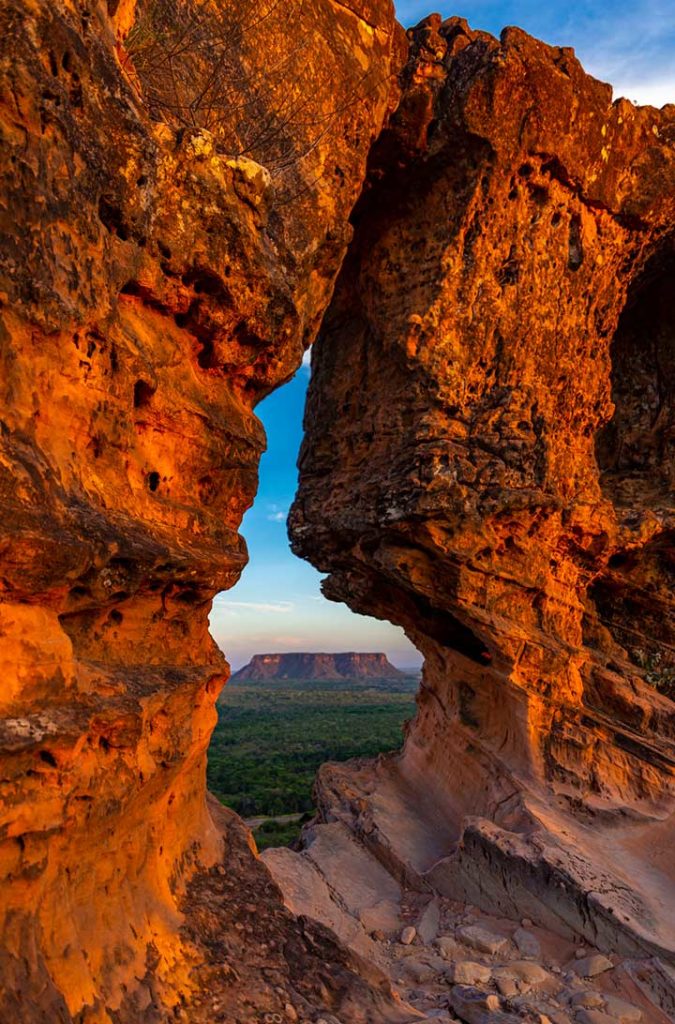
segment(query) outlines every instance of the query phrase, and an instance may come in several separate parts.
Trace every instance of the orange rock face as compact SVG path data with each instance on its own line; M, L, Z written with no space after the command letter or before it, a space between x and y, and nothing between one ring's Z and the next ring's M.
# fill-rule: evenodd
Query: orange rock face
M672 859L674 774L673 722L673 442L675 107L637 108L585 74L571 51L546 46L511 28L499 40L433 16L413 32L401 105L371 155L369 184L353 216L356 232L314 355L299 492L290 521L295 549L328 575L327 596L403 626L427 659L416 714L401 756L374 767L324 769L319 783L325 816L346 821L397 873L491 909L581 934L606 949L675 956Z
M189 4L9 2L2 6L2 35L13 47L2 63L3 192L0 378L0 625L2 678L0 740L0 1016L4 1020L94 1023L177 1019L238 1021L291 1004L336 1007L346 1000L351 977L376 1018L390 997L360 982L327 938L301 931L233 823L214 819L205 802L205 755L227 666L207 632L211 598L237 581L247 555L237 527L255 492L264 433L252 410L259 399L293 373L317 330L348 240L347 218L363 180L367 152L387 111L396 35L391 4L313 0L290 20L279 5L203 5L194 29ZM255 879L260 898L256 922L220 881L207 915L201 908L206 870L235 879ZM214 964L214 932L222 944L231 931L233 949L250 935L248 962L229 969L224 949ZM264 942L275 977L261 976L257 942Z

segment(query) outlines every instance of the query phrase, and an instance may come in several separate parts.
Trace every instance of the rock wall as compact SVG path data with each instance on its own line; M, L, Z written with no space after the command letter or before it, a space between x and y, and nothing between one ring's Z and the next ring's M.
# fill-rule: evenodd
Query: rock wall
M585 74L571 50L548 47L511 28L498 39L434 15L412 31L401 105L371 154L368 185L354 213L355 236L313 355L299 491L290 519L294 550L328 574L324 593L356 610L401 624L426 658L417 712L400 755L374 765L324 768L317 786L325 819L345 822L399 878L517 918L523 915L611 950L675 956L672 859L673 825L673 439L675 108L637 108Z
M393 1005L378 976L362 982L330 938L293 920L233 819L210 811L205 800L205 756L227 664L207 633L211 598L237 581L247 556L238 526L254 495L265 435L253 411L257 401L293 373L319 324L349 237L347 218L363 180L367 152L388 110L395 53L401 48L389 0L311 0L303 5L221 4L8 0L2 6L2 259L0 375L0 623L2 679L0 738L0 1018L20 1022L241 1021L291 1008L344 1006L348 1019L382 1019Z

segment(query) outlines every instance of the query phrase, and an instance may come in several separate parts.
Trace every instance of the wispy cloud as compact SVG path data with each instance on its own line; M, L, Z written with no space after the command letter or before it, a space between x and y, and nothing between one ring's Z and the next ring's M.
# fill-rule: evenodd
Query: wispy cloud
M217 597L216 603L220 609L243 609L265 613L277 613L284 614L292 612L295 606L292 602L260 602L234 601Z
M268 521L278 523L284 523L286 520L286 513L280 510L275 512L268 513L266 517Z

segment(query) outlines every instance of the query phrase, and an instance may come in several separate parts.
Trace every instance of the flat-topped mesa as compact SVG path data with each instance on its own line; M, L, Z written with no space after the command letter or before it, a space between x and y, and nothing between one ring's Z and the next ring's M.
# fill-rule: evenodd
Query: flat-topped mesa
M355 652L335 653L317 653L291 652L276 654L262 654L254 655L250 662L232 676L232 681L261 680L326 680L389 679L404 678L404 674L391 664L384 653L359 653Z
M418 706L402 755L371 769L327 768L318 787L326 811L347 821L403 873L515 916L525 915L584 934L607 949L675 951L672 857L675 768L673 682L673 402L675 334L671 288L675 266L675 106L637 108L585 74L571 50L545 46L512 27L498 39L434 15L410 33L411 53L400 107L371 154L369 182L353 216L355 235L314 352L298 496L289 520L295 550L327 574L327 596L401 625L426 658ZM395 806L397 786L408 794L394 829L377 808Z
M2 66L3 196L0 381L0 624L2 676L0 739L0 1018L29 1024L233 1020L283 1012L284 1002L336 1011L346 1020L385 1019L392 1001L376 980L360 984L347 955L291 917L242 833L208 811L205 790L206 751L227 666L207 632L211 598L237 580L247 556L237 528L255 493L264 433L253 411L256 401L292 375L317 330L349 237L348 216L363 182L367 152L388 110L399 35L390 0L285 4L127 1L77 5L63 0L4 0L1 27L12 53Z

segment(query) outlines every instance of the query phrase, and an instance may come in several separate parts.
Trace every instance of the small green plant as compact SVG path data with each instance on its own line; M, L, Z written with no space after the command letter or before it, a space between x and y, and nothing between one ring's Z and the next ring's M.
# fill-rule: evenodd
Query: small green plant
M269 819L254 830L254 834L259 851L269 848L283 846L290 846L298 840L303 826L312 816L311 812L295 818L291 821L283 820Z
M675 666L674 662L666 663L661 650L646 651L641 648L635 648L632 653L639 666L644 670L644 679L659 692L670 699L675 701Z

